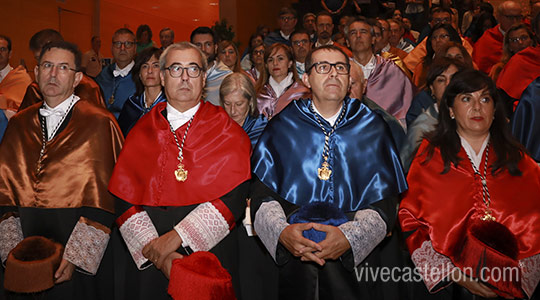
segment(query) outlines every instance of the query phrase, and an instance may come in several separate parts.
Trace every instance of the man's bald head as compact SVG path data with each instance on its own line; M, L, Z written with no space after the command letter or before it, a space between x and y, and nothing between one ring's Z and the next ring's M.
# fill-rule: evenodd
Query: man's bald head
M359 64L353 61L351 64L350 75L351 81L350 92L349 96L352 98L362 99L363 96L365 92L365 86L366 88L364 74Z
M501 29L505 32L512 26L521 23L523 18L521 5L516 2L512 1L506 1L502 3L497 8L497 19L500 24Z

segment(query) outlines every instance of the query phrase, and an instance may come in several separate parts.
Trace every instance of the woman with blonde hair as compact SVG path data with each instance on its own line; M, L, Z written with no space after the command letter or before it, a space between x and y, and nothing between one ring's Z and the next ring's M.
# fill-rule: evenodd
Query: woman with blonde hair
M260 113L265 115L269 119L278 113L289 104L292 100L304 97L309 91L298 78L291 48L289 46L279 43L275 43L266 49L264 57L264 69L261 73L256 85L257 97L257 104Z
M222 82L220 89L220 104L234 121L245 130L249 137L253 146L254 146L268 121L264 115L260 115L257 109L257 101L254 87L250 77L240 72L234 72L226 77Z

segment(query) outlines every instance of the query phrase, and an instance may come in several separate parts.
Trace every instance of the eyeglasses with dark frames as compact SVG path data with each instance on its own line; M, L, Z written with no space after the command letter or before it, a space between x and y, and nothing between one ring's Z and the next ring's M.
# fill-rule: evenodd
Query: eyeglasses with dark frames
M200 76L201 74L202 68L196 64L191 65L184 67L179 64L172 64L171 66L164 68L169 71L170 75L174 78L178 78L182 76L184 72L185 69L189 78L196 78Z
M337 63L331 63L324 61L323 62L319 62L315 63L309 68L308 73L313 69L319 74L327 74L331 72L332 66L335 69L337 74L344 75L348 75L350 71L350 64L346 63L339 62Z

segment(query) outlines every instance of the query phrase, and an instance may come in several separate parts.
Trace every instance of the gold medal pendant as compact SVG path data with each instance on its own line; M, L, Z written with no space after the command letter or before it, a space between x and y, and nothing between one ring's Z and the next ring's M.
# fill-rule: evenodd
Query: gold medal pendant
M108 104L113 104L115 99L114 100L114 95L111 95L111 96L108 101L110 103Z
M488 209L486 209L484 213L485 213L483 217L480 219L483 221L496 221L496 218L491 215L491 211L488 207Z
M323 161L321 168L318 168L318 178L325 181L330 179L330 177L332 172L333 171L329 169L329 164L325 161L324 163Z
M183 181L187 180L188 171L184 169L184 165L181 163L179 163L177 167L179 168L174 172L175 174L176 180L180 182L185 182Z

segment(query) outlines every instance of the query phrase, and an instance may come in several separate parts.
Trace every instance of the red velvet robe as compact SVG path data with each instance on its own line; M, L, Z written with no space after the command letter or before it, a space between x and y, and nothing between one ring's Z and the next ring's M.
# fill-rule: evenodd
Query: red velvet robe
M529 47L515 54L504 67L499 76L497 82L497 87L504 90L509 96L515 99L520 99L523 92L531 83L533 81L540 76L540 46Z
M499 62L502 56L502 51L503 41L504 37L500 30L500 25L498 25L486 31L474 45L474 48L472 57L474 62L478 67L478 69L482 71L488 75L492 67L492 66Z
M480 178L476 176L463 147L458 155L463 159L456 168L453 164L448 174L440 174L444 166L439 149L435 150L433 157L427 164L422 164L426 158L423 153L429 143L425 139L418 151L419 155L413 160L407 179L410 187L400 205L399 218L402 229L407 237L406 242L411 254L421 247L424 241L431 241L434 251L449 258L454 264L463 249L456 246L466 234L469 221L483 216L485 208L482 198L482 186ZM523 172L522 176L511 176L506 170L493 176L489 168L487 174L487 183L491 197L490 209L497 222L506 226L517 237L519 253L517 259L521 261L540 253L540 167L527 155L519 164L519 169ZM495 151L490 146L488 166L496 160ZM479 172L483 175L485 151Z

